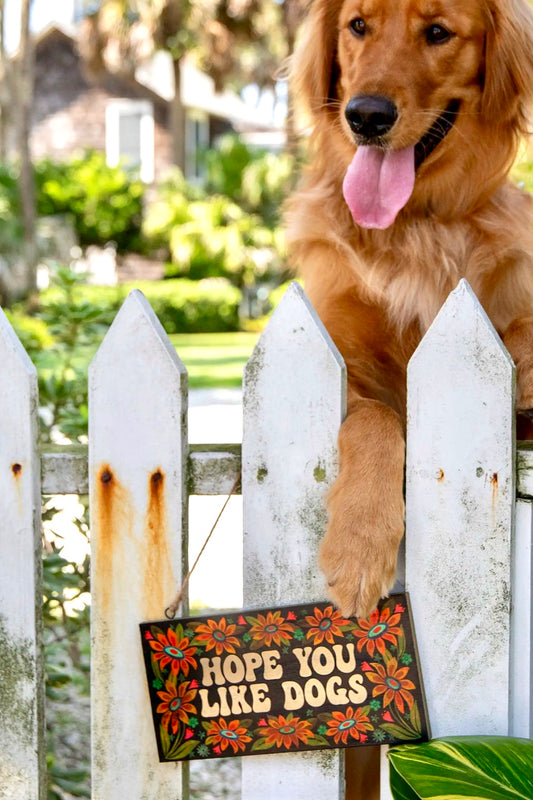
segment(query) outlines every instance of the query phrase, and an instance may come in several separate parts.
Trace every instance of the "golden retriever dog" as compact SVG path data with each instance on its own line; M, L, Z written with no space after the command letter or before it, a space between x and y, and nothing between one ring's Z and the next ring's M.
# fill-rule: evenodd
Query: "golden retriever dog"
M345 615L367 616L393 584L398 547L404 531L403 492L407 362L448 295L463 276L470 283L517 365L518 412L533 408L533 207L531 198L506 177L528 126L528 108L533 96L533 17L526 0L313 0L304 34L292 66L292 94L306 109L310 126L310 157L300 188L289 202L287 214L288 243L311 300L345 360L348 374L348 412L339 434L340 472L328 499L329 522L319 558L333 598Z

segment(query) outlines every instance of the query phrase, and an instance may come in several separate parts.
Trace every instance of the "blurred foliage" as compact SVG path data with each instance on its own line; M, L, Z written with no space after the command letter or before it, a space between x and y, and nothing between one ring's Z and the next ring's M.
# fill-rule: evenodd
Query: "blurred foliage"
M219 194L229 198L246 212L257 215L265 226L275 228L280 224L282 204L292 187L292 181L296 166L294 158L286 153L276 154L272 152L248 148L236 135L228 134L221 139L216 150L210 150L205 154L207 171L206 184L207 194Z
M147 209L143 230L152 247L164 249L170 260L167 270L167 277L183 276L195 280L207 277L224 277L240 288L263 282L279 283L285 273L284 241L280 226L280 209L294 168L290 156L252 151L234 136L223 137L218 150L207 153L207 181L205 191L190 188L179 171L174 170L158 188L158 197Z
M142 249L141 234L144 187L140 180L135 179L124 168L107 166L105 154L98 151L89 151L66 162L58 162L47 159L36 164L37 210L40 216L67 214L72 218L81 247L93 244L103 246L111 241L116 242L118 252L135 251Z
M167 333L191 333L233 331L239 330L239 306L241 298L241 292L223 279L196 281L177 279L159 282L147 281L138 281L111 286L94 286L75 281L72 287L71 298L72 306L70 311L72 322L80 322L82 329L73 328L71 333L77 337L79 347L96 341L89 324L94 320L92 313L100 324L110 325L123 302L132 289L139 289L144 293ZM64 301L64 290L55 285L41 293L33 305L40 318L49 323L49 330L54 334L55 327L54 323ZM26 307L21 305L14 308L17 313Z
M23 226L20 205L18 186L18 172L13 165L0 163L0 252L5 258L10 254L20 252L23 236Z

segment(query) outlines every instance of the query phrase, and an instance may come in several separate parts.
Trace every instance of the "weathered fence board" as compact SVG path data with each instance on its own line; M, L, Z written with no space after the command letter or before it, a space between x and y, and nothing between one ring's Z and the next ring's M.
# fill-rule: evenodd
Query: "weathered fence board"
M39 461L37 447L38 425L37 421L38 399L36 371L4 315L0 310L0 364L2 387L0 398L0 652L1 667L0 688L0 799L5 800L43 800L46 794L43 694L43 670L41 650L42 603Z
M317 550L325 528L324 495L335 476L337 467L336 444L339 426L345 412L345 370L339 354L298 285L292 284L259 341L245 369L244 382L243 489L244 541L244 596L247 607L314 601L325 596L324 580L317 567ZM310 800L341 796L343 759L338 751L315 754L264 755L243 761L242 797L247 799Z
M175 800L182 795L180 765L159 764L151 717L138 629L139 622L162 618L180 583L187 545L186 526L187 503L185 488L186 430L186 372L144 296L134 291L127 299L95 357L90 370L90 468L92 572L92 772L93 800Z
M514 365L468 284L463 280L446 302L410 362L408 380L406 588L410 592L427 695L433 735L464 734L505 734L509 733L511 557L511 538L515 484L513 427L514 413Z

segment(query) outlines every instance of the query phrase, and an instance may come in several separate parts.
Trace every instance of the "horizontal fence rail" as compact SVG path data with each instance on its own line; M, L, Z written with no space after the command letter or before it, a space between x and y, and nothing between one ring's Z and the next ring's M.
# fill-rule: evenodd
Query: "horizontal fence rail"
M326 522L325 497L337 470L336 436L345 412L345 372L343 362L300 287L293 283L261 337L245 370L243 395L244 429L242 445L187 445L187 378L185 369L144 297L136 291L127 298L91 365L89 448L72 444L37 450L37 375L4 315L0 314L0 598L0 800L44 800L46 794L41 629L40 494L90 494L92 554L92 638L93 800L174 800L187 797L187 773L178 764L158 763L137 628L139 622L160 618L186 571L188 496L227 494L242 471L245 605L263 605L324 599L325 589L315 558ZM446 303L411 362L409 372L406 581L411 596L433 734L508 733L529 737L532 729L532 622L533 443L519 443L515 454L513 432L514 367L469 286L463 281ZM243 760L243 800L315 800L344 796L343 751L250 757ZM382 800L389 798L386 766L382 778Z
M233 443L228 445L196 445L192 443L189 447L188 464L187 468L189 494L211 496L228 494L241 470L241 445ZM41 452L41 471L42 493L46 495L77 494L88 494L88 446L62 445ZM517 442L516 485L517 497L526 501L533 501L533 445L528 442ZM238 485L234 492L239 495L242 489Z

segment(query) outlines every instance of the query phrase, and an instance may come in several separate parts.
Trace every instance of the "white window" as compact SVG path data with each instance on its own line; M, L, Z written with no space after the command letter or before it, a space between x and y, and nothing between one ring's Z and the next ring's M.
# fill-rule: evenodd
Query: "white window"
M106 111L106 153L107 163L111 166L123 164L127 167L139 170L141 179L148 184L154 181L154 116L152 103L148 101L124 100L109 101Z
M188 110L186 118L185 145L185 177L192 183L200 183L205 174L205 168L202 156L203 152L209 145L209 122L208 115L200 111L194 111Z

